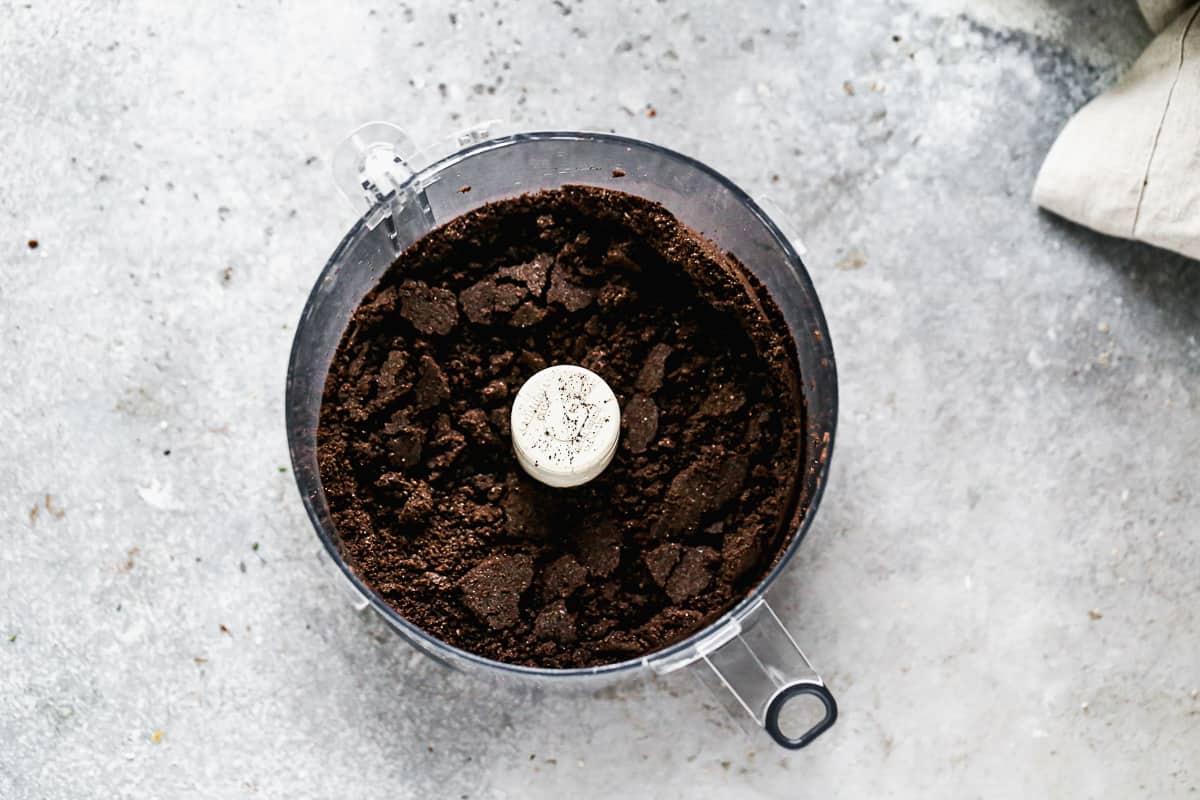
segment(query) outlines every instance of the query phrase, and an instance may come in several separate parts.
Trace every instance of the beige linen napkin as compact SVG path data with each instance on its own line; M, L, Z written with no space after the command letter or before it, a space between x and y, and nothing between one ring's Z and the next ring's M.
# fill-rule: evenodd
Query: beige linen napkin
M1152 30L1156 33L1160 32L1173 21L1191 4L1192 0L1138 0L1139 8Z
M1107 234L1143 241L1200 259L1200 4L1193 4L1176 15L1117 86L1091 102L1069 121L1046 158L1034 187L1034 201L1045 209ZM1141 7L1151 25L1185 4L1171 0L1140 0Z

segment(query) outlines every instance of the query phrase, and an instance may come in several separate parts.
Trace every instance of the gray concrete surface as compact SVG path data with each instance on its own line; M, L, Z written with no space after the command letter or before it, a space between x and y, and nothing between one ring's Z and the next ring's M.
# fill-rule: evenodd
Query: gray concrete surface
M387 797L408 798L1195 797L1200 790L1200 265L1145 247L1103 238L1037 212L1027 200L1038 163L1069 113L1125 70L1150 37L1130 2L901 0L712 3L651 2L209 3L0 2L0 798ZM329 150L349 128L381 116L429 139L479 118L505 118L513 128L598 127L661 142L710 162L757 195L772 194L811 247L810 268L827 310L842 373L842 425L832 482L813 532L775 599L841 699L842 722L809 751L791 755L746 735L686 675L585 696L504 695L442 670L345 603L304 516L289 474L282 416L283 378L292 329L314 276L355 215L329 181Z

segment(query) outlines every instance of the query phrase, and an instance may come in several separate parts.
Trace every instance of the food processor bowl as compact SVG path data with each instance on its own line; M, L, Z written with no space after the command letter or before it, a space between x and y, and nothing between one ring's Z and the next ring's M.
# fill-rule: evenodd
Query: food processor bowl
M836 424L837 386L834 358L823 312L801 259L802 250L748 195L716 171L688 157L648 142L601 133L537 132L495 136L491 123L463 132L439 150L420 152L400 128L386 123L372 123L356 130L333 155L334 179L348 196L367 210L334 251L314 285L297 327L287 375L286 420L293 470L305 506L322 544L362 608L370 607L408 642L444 664L482 676L545 686L579 686L692 667L700 679L726 698L726 705L746 713L782 747L803 748L833 725L838 711L833 696L768 603L764 595L792 559L814 519L828 473ZM432 229L486 203L572 183L616 189L659 202L684 223L738 258L769 290L793 335L801 376L807 446L799 500L803 515L773 567L732 609L704 629L667 648L618 663L571 669L536 668L502 663L451 646L406 620L357 577L346 563L323 491L317 458L317 431L327 370L352 313L402 251ZM803 696L819 700L821 717L797 733L781 719L789 703Z

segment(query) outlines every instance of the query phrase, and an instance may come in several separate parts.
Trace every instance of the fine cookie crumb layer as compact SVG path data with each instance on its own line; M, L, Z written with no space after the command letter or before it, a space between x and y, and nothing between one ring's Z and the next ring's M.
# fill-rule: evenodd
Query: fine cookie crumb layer
M693 633L725 612L764 576L791 536L804 445L802 408L790 335L767 292L732 258L681 224L663 206L622 192L570 186L485 205L433 231L404 252L354 313L329 370L318 435L321 478L348 565L402 616L452 645L502 662L556 668L601 665L653 652ZM551 489L526 476L511 453L508 406L526 379L549 364L580 364L601 376L616 393L622 412L621 444L602 476L576 489Z

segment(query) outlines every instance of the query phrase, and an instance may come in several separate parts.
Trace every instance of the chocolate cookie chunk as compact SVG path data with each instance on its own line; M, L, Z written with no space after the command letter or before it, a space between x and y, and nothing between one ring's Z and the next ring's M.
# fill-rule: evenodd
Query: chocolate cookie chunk
M529 587L533 574L531 558L525 555L494 555L483 560L464 576L461 583L464 604L493 629L503 629L516 624L520 619L519 605L522 593Z

